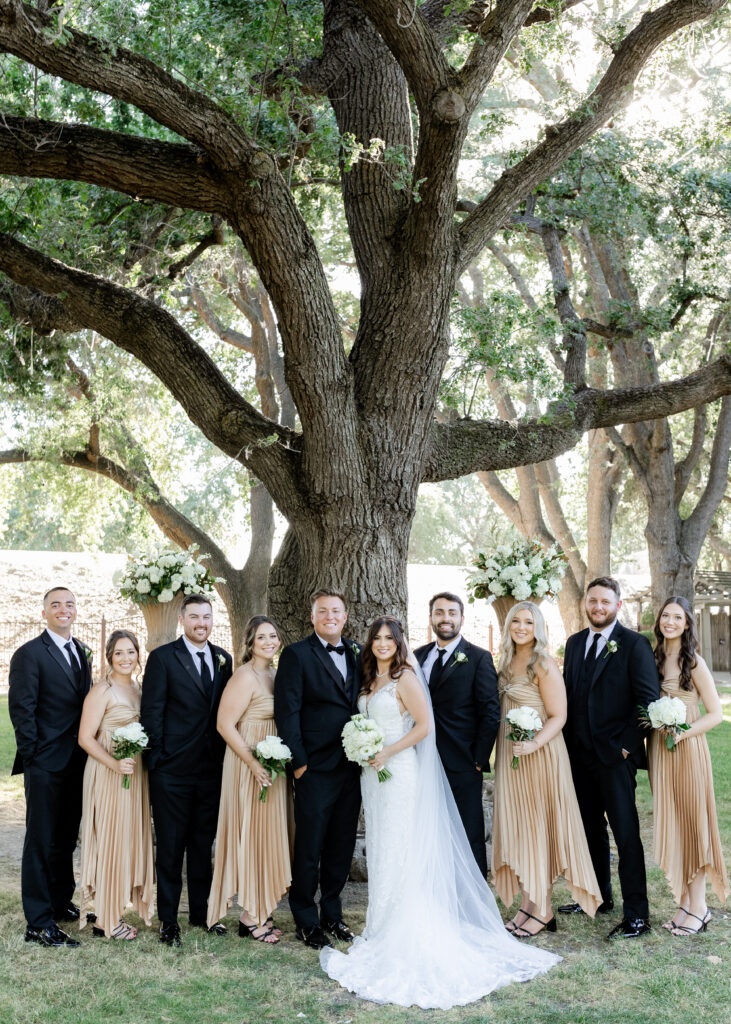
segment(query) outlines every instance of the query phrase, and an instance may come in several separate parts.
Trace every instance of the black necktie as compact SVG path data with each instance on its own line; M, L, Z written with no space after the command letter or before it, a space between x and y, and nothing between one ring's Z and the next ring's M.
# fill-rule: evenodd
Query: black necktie
M82 673L81 666L71 641L69 641L64 645L64 649L67 651L69 658L76 685L80 687L82 680Z
M602 634L595 631L590 648L585 657L585 671L588 675L592 673L597 658L598 642Z
M346 648L342 644L337 646L327 643L326 646L326 652L334 652L340 655L344 654Z
M198 656L201 662L201 680L205 693L210 697L212 690L212 679L205 655L205 652L198 652Z
M437 657L432 666L429 681L429 686L431 690L440 680L443 672L446 649L441 649L437 648Z

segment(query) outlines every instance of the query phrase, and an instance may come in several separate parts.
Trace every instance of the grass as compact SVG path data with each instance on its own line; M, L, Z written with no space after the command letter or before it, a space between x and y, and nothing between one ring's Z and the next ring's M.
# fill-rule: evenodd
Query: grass
M93 939L87 930L79 950L47 950L24 944L18 866L0 847L0 1024L218 1024L409 1024L426 1020L438 1024L663 1024L674 1017L686 1024L731 1024L730 974L731 914L708 895L714 917L708 933L690 941L675 940L658 926L641 942L609 945L603 938L615 920L561 919L558 934L541 937L540 944L565 956L563 962L544 977L524 986L512 985L471 1006L445 1012L395 1008L362 1002L338 987L320 971L316 953L295 942L290 915L282 910L277 916L286 933L280 946L272 949L237 938L233 916L228 936L222 939L183 929L184 949L176 951L160 946L154 930L141 929L139 940L128 944ZM709 735L723 845L731 860L731 716ZM5 698L0 699L0 827L9 821L0 838L8 836L22 804L22 781L8 778L14 747ZM651 912L657 924L672 912L672 900L660 870L648 864ZM650 851L651 800L645 772L640 774L638 797L646 852ZM347 918L359 931L365 920L365 895L360 896ZM568 900L568 891L558 886L554 903ZM439 941L438 921L434 923L434 943Z

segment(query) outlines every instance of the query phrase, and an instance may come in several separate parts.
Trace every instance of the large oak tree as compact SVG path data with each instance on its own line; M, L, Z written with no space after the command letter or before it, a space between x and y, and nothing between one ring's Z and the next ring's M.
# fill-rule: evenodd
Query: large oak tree
M356 628L385 608L404 613L407 544L419 483L544 461L570 448L585 431L660 418L731 393L731 359L726 356L678 381L645 380L608 391L586 386L586 332L568 328L563 336L566 398L539 419L437 422L434 415L440 378L448 355L450 306L457 279L526 199L629 99L637 76L659 46L681 28L717 13L724 0L673 0L649 11L615 43L594 88L568 117L547 129L544 139L505 170L465 218L458 214L457 170L474 111L512 43L525 31L538 32L562 9L559 3L536 7L532 0L462 5L430 0L409 10L389 0L326 0L322 12L321 56L265 71L260 90L275 94L294 78L304 94L327 97L346 145L341 164L342 201L361 284L360 319L348 352L320 255L291 188L291 161L282 161L261 142L251 124L142 53L74 29L53 7L0 0L0 49L50 75L138 108L159 130L131 135L81 123L55 123L36 117L5 116L0 125L0 174L83 182L154 202L216 215L240 237L274 306L284 353L284 373L299 419L298 429L274 422L247 402L178 320L145 294L50 257L27 243L21 225L0 235L0 272L24 292L29 323L42 317L47 329L93 329L144 363L165 385L198 427L220 450L243 463L260 479L291 526L270 575L269 607L291 636L300 630L308 591L324 583L341 587L351 598ZM353 142L370 148L371 159L352 159ZM398 189L388 154L398 154Z

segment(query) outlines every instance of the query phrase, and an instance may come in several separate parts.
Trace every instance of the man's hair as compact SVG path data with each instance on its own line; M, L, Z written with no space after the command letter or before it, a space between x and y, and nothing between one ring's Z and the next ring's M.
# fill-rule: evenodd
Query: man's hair
M462 599L456 594L449 592L441 592L432 597L429 603L429 614L431 616L435 602L440 599L442 599L459 605L462 618L464 615L464 605Z
M621 597L621 591L620 586L617 580L609 576L602 576L594 579L589 583L586 589L587 594L593 587L601 587L613 590L619 600Z
M347 603L344 595L337 590L325 588L320 588L312 593L310 596L310 606L311 610L318 598L329 597L339 598L342 602L346 611L347 611Z
M203 594L197 593L199 594L190 594L185 596L181 606L181 614L189 605L196 604L206 604L212 608L211 598Z
M54 586L45 593L43 597L44 606L49 595L57 591L67 591L73 595L73 591L69 587L65 586Z

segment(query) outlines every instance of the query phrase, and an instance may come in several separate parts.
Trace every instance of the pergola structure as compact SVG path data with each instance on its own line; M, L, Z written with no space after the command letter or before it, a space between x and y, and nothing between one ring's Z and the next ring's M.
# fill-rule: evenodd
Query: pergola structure
M699 626L700 650L712 671L731 671L731 572L697 572L695 578L695 594L694 603Z

